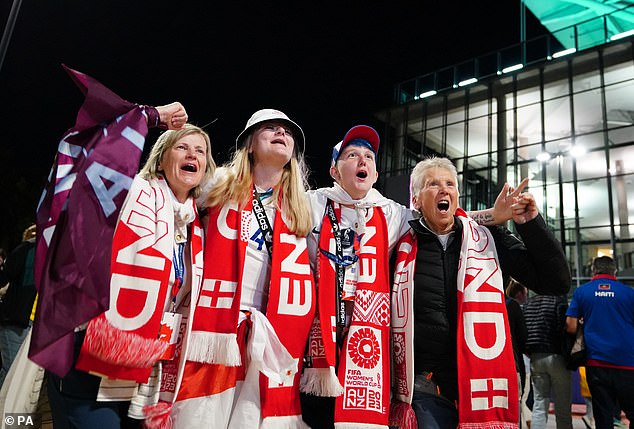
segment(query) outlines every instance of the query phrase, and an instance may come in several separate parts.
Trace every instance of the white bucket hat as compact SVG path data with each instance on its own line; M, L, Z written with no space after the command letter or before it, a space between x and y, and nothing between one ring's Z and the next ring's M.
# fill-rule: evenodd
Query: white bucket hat
M280 121L287 124L292 128L294 140L299 154L303 154L305 147L305 136L300 126L290 119L287 115L280 111L275 109L262 109L257 111L249 118L243 131L238 136L236 139L236 148L238 148L244 143L244 139L252 132L254 127L262 122L271 121Z

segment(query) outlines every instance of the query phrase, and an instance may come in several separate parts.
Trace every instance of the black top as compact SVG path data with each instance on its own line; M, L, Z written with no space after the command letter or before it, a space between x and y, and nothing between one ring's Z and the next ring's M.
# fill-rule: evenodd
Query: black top
M523 392L526 372L523 356L525 352L527 335L527 329L522 309L520 305L515 299L508 297L506 299L506 305L510 331L516 366L516 370L520 374L521 386Z
M566 296L554 296L536 295L529 298L525 308L525 317L528 333L527 341L526 345L527 353L536 353L563 354L564 346L564 334L566 315L568 304Z
M2 278L0 281L3 285L6 281L9 281L9 286L0 306L0 323L4 325L16 325L22 327L28 327L33 305L37 293L34 281L34 270L33 265L35 249L35 242L34 241L25 241L20 244L11 252L7 258Z
M457 355L456 346L457 324L457 303L456 296L458 265L462 235L462 223L456 218L454 224L454 231L444 251L436 235L415 219L409 223L418 236L418 248L414 278L414 365L416 374L426 371L431 372L443 395L452 401L457 400ZM567 293L571 283L569 268L561 245L547 228L540 214L534 220L516 226L522 241L505 228L500 226L488 227L493 236L504 277L511 276L528 288L541 294L558 295Z

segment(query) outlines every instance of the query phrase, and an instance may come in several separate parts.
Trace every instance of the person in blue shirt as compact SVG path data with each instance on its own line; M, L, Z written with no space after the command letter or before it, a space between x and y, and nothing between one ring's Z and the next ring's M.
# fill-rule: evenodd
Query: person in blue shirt
M587 355L586 376L592 399L593 410L597 429L613 428L613 411L618 403L630 421L630 428L634 428L634 372L634 289L616 280L616 265L613 259L606 256L594 258L592 265L592 280L576 289L566 315L566 331L572 334L576 333L578 322L583 324L585 343Z

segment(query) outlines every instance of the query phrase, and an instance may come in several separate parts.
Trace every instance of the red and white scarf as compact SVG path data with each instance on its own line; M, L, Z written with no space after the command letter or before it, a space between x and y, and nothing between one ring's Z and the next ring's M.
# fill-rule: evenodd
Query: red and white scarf
M167 342L158 340L162 318L172 282L172 260L174 249L175 222L171 193L164 178L152 179L148 181L136 176L120 215L114 237L111 261L110 302L109 310L89 322L86 335L76 367L81 370L106 376L113 379L132 380L141 383L147 382L153 366L167 347ZM189 269L191 274L193 295L198 289L202 275L202 230L194 200L190 199L186 204L191 204L193 211L191 245L192 264Z
M467 216L463 210L459 209L456 214L463 225L462 241L457 286L458 318L457 351L459 429L516 429L518 425L518 387L502 282L502 275L493 238L487 228L479 225ZM392 327L395 380L394 392L396 399L408 403L412 400L414 376L413 287L417 246L415 233L411 232L404 237L398 245L392 294Z
M319 258L318 301L319 314L311 330L308 349L312 367L304 370L302 381L302 391L321 396L337 396L335 410L335 427L340 428L355 428L362 427L387 428L388 423L390 387L390 357L389 340L390 318L387 223L382 210L378 207L370 207L365 222L364 232L361 236L358 265L359 271L351 323L341 351L341 356L337 370L338 380L334 378L336 362L336 322L335 311L336 275L334 263L320 251ZM330 219L326 214L322 222L319 247L335 254L335 242ZM338 204L334 210L338 221L341 217Z
M240 305L249 223L254 221L250 201L241 211L235 203L211 209L208 227L204 277L199 300L195 311L194 324L185 372L187 380L179 391L172 415L176 427L222 427L303 428L299 398L299 376L303 354L315 307L314 281L310 268L305 237L298 237L288 229L280 213L277 209L273 232L273 247L267 309L265 317L254 308L247 317L240 309ZM246 346L249 358L245 361L245 323L250 329Z

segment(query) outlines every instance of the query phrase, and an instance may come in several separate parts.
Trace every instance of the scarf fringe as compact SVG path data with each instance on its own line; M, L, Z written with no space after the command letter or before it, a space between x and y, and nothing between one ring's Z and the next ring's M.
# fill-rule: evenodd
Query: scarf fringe
M518 423L509 422L493 421L488 422L474 423L462 423L458 425L458 429L518 429Z
M259 429L312 429L303 421L301 416L275 416L273 417L267 417L263 419Z
M85 340L83 346L85 351L91 355L109 364L139 368L147 368L152 367L166 350L169 345L167 342L156 339L145 338L133 332L121 330L108 322L104 315L93 319L88 325Z
M161 378L162 372L160 363L153 366L151 374L147 382L137 385L136 393L134 395L131 399L128 409L128 417L130 417L138 420L142 420L146 418L145 408L159 403Z
M333 367L326 368L305 368L300 380L300 391L306 393L318 396L335 397L342 395L344 391L343 387L341 385Z
M409 403L398 401L391 402L389 420L390 426L394 426L400 429L418 429L417 421L415 413L412 407Z
M389 429L389 426L377 424L362 423L346 422L340 423L335 423L335 429Z
M166 402L160 402L154 405L144 406L143 411L146 417L142 427L145 429L172 429L172 421L170 415L172 409L172 405Z
M190 342L187 355L187 359L196 362L212 364L220 364L233 367L241 365L241 357L236 333L223 333L196 331L191 333Z

